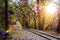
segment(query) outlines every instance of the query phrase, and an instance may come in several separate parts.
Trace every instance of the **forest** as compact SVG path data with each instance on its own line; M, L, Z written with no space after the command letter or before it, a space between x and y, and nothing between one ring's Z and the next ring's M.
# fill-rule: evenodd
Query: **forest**
M60 33L60 0L54 1L56 0L5 0L7 1L3 0L0 0L0 31L8 30L9 29L9 25L14 25L18 19L18 23L19 22L21 27L19 28L23 27L21 28L25 28L36 29L44 31L49 31L50 32L51 31L58 34Z

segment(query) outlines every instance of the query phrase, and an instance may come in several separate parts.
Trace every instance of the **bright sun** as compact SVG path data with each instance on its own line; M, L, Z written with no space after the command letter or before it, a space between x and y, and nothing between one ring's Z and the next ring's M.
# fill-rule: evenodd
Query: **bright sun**
M51 4L50 3L47 7L46 5L46 11L49 13L54 14L57 10L55 5Z

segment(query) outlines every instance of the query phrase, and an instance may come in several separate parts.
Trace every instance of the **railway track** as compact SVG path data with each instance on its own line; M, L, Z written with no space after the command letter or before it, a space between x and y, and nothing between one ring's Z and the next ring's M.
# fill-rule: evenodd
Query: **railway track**
M28 31L40 36L47 39L48 40L60 40L60 38L50 35L46 34L36 30L32 30L26 29L24 30L28 30Z
M37 31L35 31L35 32L45 35L50 38L52 39L59 40L60 40L60 38L50 35Z

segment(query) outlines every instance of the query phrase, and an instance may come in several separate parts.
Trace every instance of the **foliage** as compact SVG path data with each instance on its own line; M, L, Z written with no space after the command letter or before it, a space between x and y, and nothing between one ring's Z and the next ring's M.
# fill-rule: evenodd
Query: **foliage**
M9 10L10 10L14 12L17 12L19 8L19 6L16 2L12 2L12 0L11 0L7 2L9 3L8 4Z
M4 14L3 10L4 12L4 7L5 5L3 0L0 0L0 16L1 26L0 24L1 27L4 26L5 22L4 18Z
M4 0L0 0L0 17L1 25L0 26L4 28L5 22L5 12L4 14L5 10L5 4ZM16 2L12 2L12 0L8 0L8 10L11 10L13 12L17 12L19 8L18 4ZM12 3L12 4L11 5L11 3Z

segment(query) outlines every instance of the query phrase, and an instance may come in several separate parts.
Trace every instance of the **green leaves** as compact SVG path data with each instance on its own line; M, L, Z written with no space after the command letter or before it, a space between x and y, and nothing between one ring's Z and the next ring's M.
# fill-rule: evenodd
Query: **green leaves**
M10 0L8 6L9 4L9 9L13 11L13 12L17 12L19 8L19 5L17 3Z
M4 7L5 5L3 0L0 0L0 16L1 26L4 26L5 21L4 20L4 15L3 10L4 12Z

